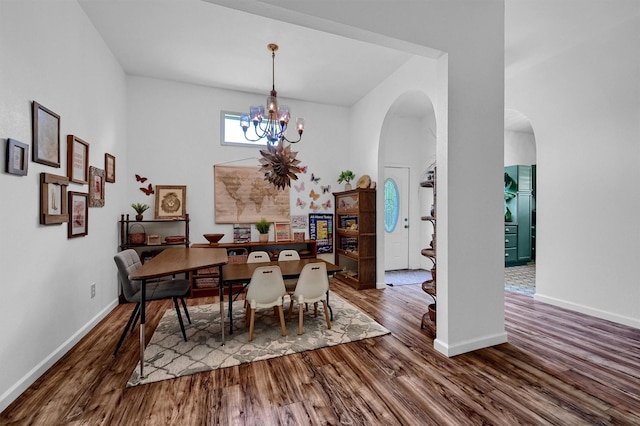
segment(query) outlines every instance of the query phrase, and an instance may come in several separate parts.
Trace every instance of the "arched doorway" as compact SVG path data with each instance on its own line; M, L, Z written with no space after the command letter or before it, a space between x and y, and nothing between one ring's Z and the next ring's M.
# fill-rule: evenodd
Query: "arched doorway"
M436 122L433 104L427 95L420 91L410 91L399 96L389 109L383 122L380 139L379 162L382 170L386 170L380 185L385 183L388 179L392 179L399 198L397 203L387 203L400 208L404 203L406 211L399 211L389 217L397 217L397 226L386 229L383 235L379 235L378 242L384 245L384 260L385 270L398 269L398 264L409 269L431 269L429 262L420 255L420 250L430 242L429 238L433 232L430 223L421 221L421 216L427 216L432 204L433 192L421 190L420 181L427 170L435 161L436 139ZM387 248L392 248L393 258L389 255Z

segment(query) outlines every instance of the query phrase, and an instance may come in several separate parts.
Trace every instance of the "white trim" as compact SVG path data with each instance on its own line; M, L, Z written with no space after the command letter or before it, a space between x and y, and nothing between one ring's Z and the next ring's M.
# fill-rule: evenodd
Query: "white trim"
M0 397L0 413L4 410L26 390L30 386L69 351L118 305L117 298L108 305L48 356L44 359L4 393Z
M448 357L451 357L462 354L508 342L508 337L506 331L505 332L493 335L462 342L453 346L448 346L440 340L436 338L434 342L434 349Z

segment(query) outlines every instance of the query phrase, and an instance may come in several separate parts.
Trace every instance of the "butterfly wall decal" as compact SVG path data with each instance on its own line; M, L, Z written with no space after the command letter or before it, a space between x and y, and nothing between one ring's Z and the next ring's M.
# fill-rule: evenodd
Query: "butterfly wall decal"
M322 178L318 177L316 177L312 172L310 181L315 183L317 184L320 180Z
M299 168L302 173L307 173L307 168L309 168L305 165L306 166L300 166Z
M309 197L313 199L313 200L317 200L320 196L320 194L314 193L316 192L312 189L309 194Z
M326 185L328 186L321 186L322 190L323 195L325 193L329 193L331 189L331 185Z
M328 200L324 203L322 203L322 208L323 206L324 210L328 210L332 208L331 200Z
M296 206L301 208L303 209L305 208L307 203L303 201L298 197L297 199Z
M320 206L316 204L312 201L309 206L309 207L312 211L317 212L320 208Z
M300 185L294 185L295 190L298 192L304 191L305 189L305 187L304 182L301 182Z
M154 192L151 182L146 189L145 187L140 187L140 190L146 194L148 196L155 193Z
M141 177L140 175L136 174L135 173L136 181L143 183L148 180L147 179L146 177Z

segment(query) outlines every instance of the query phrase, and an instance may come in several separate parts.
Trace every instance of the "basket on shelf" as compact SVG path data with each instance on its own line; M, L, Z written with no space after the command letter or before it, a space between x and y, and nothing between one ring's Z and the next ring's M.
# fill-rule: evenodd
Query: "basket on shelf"
M146 240L146 231L143 225L139 224L140 223L135 223L129 228L128 241L129 244L144 244ZM137 226L141 228L143 232L133 232L132 234L131 230Z

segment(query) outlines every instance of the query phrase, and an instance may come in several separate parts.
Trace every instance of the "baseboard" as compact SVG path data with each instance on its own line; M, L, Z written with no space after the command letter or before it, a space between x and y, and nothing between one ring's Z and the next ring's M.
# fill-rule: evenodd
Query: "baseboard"
M119 304L117 298L108 305L48 356L0 396L0 412L2 412L42 375L61 358L87 334Z
M564 300L551 297L536 293L534 296L534 300L580 313L620 324L640 329L640 320L636 318L632 318L597 309L587 306L574 303Z
M465 353L508 342L507 331L493 335L466 341L450 346L443 342L437 338L434 342L434 349L448 357L451 357Z

